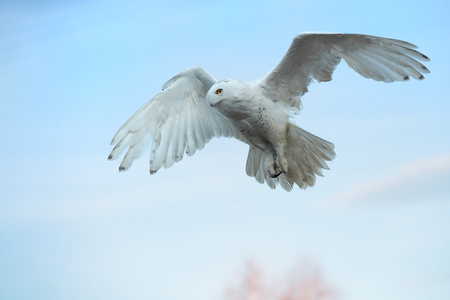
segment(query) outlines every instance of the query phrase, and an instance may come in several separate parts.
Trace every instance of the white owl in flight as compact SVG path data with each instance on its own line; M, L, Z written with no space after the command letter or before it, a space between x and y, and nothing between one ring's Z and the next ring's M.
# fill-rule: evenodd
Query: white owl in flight
M335 156L333 144L302 129L291 122L291 114L301 109L300 96L307 92L307 87L313 79L319 82L331 80L334 71L342 58L354 70L364 77L386 82L407 81L411 77L422 80L429 71L420 61L429 61L428 57L415 50L416 46L405 41L358 34L302 33L295 37L286 54L278 65L263 78L253 82L244 82L234 79L218 81L203 69L196 67L185 70L168 81L163 87L163 91L144 105L120 128L111 141L111 145L115 145L108 159L115 160L127 149L125 156L120 164L119 171L126 171L139 156L150 146L150 174L156 173L161 167L168 168L183 158L184 152L190 157L214 137L233 137L249 145L249 150L245 172L261 183L265 182L273 189L279 184L289 192L295 184L302 188L314 185L316 175L322 176L322 169L329 169L325 161L331 161Z

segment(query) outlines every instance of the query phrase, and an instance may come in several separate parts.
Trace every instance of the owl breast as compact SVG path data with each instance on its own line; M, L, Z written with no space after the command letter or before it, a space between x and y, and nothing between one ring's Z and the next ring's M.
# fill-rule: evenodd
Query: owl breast
M287 131L286 128L290 116L273 101L264 97L255 97L248 99L235 99L222 101L217 109L225 116L229 119L232 124L236 126L240 133L245 136L248 141L253 145L263 151L277 143L283 142L286 138Z

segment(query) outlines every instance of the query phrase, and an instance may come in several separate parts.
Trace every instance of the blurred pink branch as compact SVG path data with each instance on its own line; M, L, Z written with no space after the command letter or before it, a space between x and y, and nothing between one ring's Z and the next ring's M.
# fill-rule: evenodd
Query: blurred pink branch
M262 268L254 262L247 262L243 278L233 288L228 288L224 299L227 300L333 300L338 299L337 291L325 281L324 277L320 269L316 266L309 262L305 262L293 270L286 279L275 284L268 284L265 280Z

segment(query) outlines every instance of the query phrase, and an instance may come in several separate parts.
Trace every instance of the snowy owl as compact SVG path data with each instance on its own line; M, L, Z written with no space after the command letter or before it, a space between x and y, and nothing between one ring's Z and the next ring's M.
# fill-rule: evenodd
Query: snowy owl
M386 82L407 81L411 77L422 80L429 71L420 61L429 61L428 57L415 50L416 46L404 41L366 35L325 33L303 33L296 36L286 54L277 66L264 77L254 82L244 82L234 79L218 81L200 67L190 68L173 77L163 86L162 91L142 107L120 128L111 141L111 145L115 145L108 159L115 160L127 149L119 168L120 172L129 169L134 161L150 146L150 174L156 173L161 167L168 168L183 158L184 152L190 157L214 137L233 137L249 145L246 167L246 174L253 177L260 183L266 183L271 189L279 185L289 192L295 184L301 188L313 186L317 175L323 176L322 169L328 169L326 161L331 161L335 156L333 144L302 129L291 122L291 116L301 109L300 97L307 92L307 88L311 81L330 81L336 67L342 59L354 70L364 77Z

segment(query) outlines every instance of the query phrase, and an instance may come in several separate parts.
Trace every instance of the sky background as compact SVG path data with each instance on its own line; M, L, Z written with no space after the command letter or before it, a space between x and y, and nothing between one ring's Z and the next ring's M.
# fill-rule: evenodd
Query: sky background
M450 8L449 1L157 1L4 1L0 2L0 207L0 299L221 299L227 287L239 277L247 260L256 260L268 273L281 277L306 258L321 267L327 281L338 289L343 300L450 299L450 99L448 91ZM109 142L116 131L138 108L159 92L163 83L186 68L200 65L218 79L256 80L272 69L285 54L294 36L303 31L321 31L368 34L407 40L432 59L426 65L431 71L425 80L386 84L362 78L342 63L330 83L312 84L303 99L304 109L294 120L299 126L336 144L337 157L312 189L287 191L264 186L244 174L248 146L233 139L215 139L195 155L151 177L148 172L148 152L125 173L116 172L120 161L108 162Z

